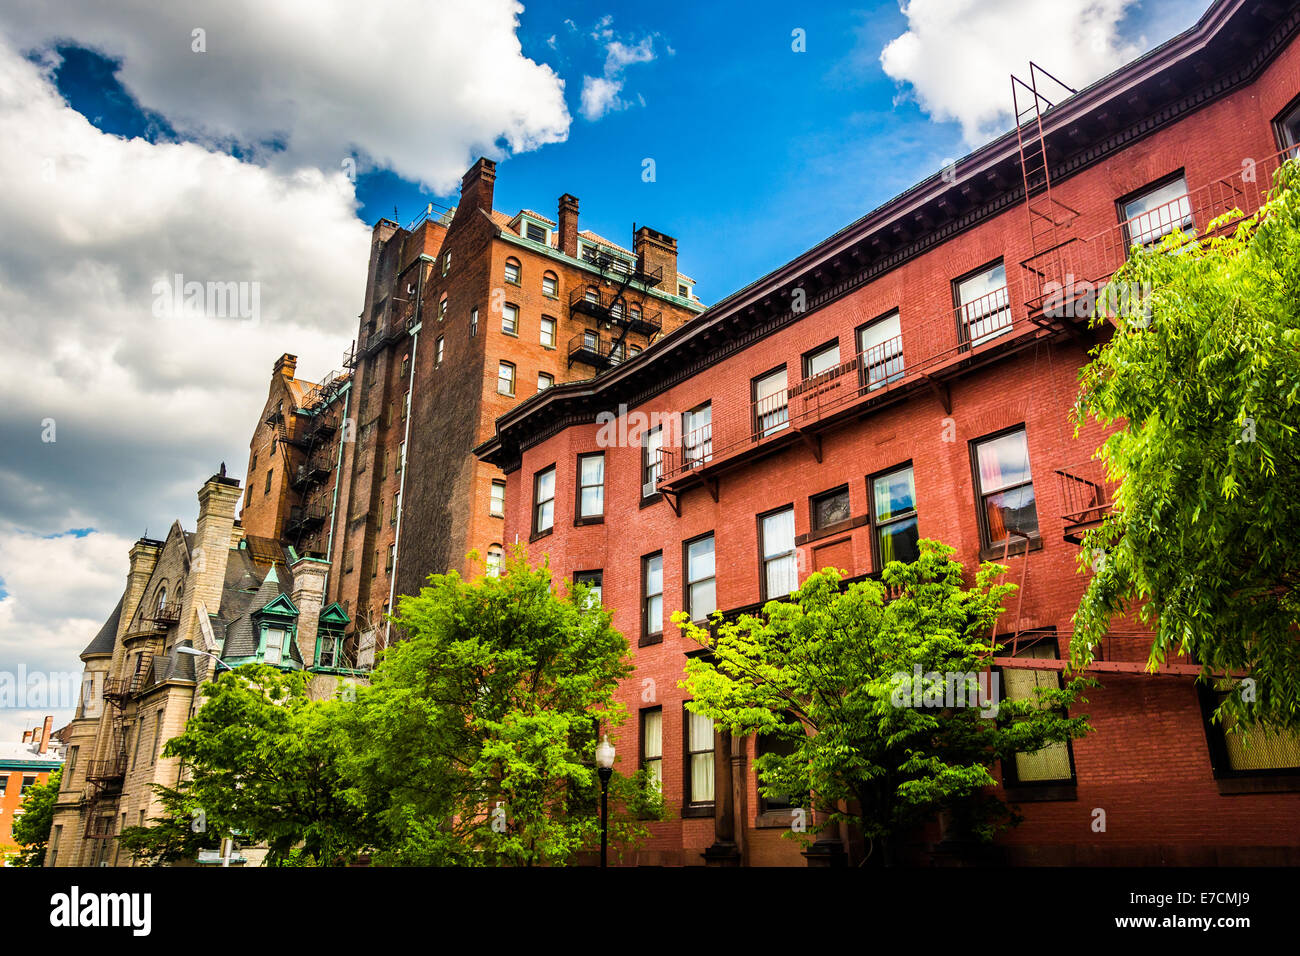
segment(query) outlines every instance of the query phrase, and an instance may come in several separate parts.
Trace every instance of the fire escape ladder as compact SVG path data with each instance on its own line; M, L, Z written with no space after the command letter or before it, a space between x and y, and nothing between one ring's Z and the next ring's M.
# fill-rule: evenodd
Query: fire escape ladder
M1044 116L1061 101L1077 92L1031 60L1028 83L1013 74L1010 78L1026 212L1030 254L1021 264L1029 271L1030 286L1036 293L1029 301L1031 314L1040 297L1037 293L1055 270L1049 269L1046 254L1058 249L1064 240L1062 233L1079 215L1078 211L1054 197L1049 155L1043 124Z

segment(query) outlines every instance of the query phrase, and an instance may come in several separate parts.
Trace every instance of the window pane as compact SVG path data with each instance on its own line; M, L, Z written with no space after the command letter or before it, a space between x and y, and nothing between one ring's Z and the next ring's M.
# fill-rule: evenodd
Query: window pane
M663 631L662 596L656 595L647 599L646 612L647 619L646 626L647 634L656 634Z
M657 555L646 560L646 594L662 594L662 555Z
M882 528L878 529L877 536L882 567L888 562L896 560L908 563L915 561L919 555L917 518L909 518L889 524Z
M761 436L767 436L783 429L788 422L787 374L785 368L755 380L755 413L757 417L757 426Z
M972 344L977 344L1009 329L1012 321L1007 297L1005 267L1001 263L994 267L964 280L958 284L958 292L961 320L968 338Z
M683 427L683 442L686 460L691 461L707 460L711 458L711 405L707 405L702 408L687 412L684 416Z
M1250 732L1248 745L1241 735L1232 731L1234 723L1229 717L1223 724L1225 746L1231 770L1242 771L1287 769L1300 767L1300 733L1293 731L1273 732L1265 733L1261 728Z
M539 502L550 499L554 497L555 473L554 469L550 469L538 475L537 482L537 500Z
M1038 526L1033 485L1029 484L1021 487L989 496L985 500L985 510L991 545L1005 542L1010 534L1030 536L1038 534Z
M710 536L691 543L688 547L688 580L694 581L713 576L715 572L714 553L714 538Z
M977 453L981 493L986 494L1029 481L1031 477L1025 432L1021 430L978 444Z
M794 516L793 507L762 518L763 556L768 558L794 550Z
M915 510L914 478L912 466L908 466L895 472L876 478L873 482L874 504L876 521L881 522Z
M840 364L839 351L839 345L836 343L806 357L805 368L805 377L811 378L835 368Z
M1015 754L1015 774L1021 782L1034 782L1060 780L1070 780L1071 774L1068 746L1064 743L1053 743L1036 752ZM1007 700L1018 700L1033 697L1037 688L1054 689L1059 687L1057 672L1048 670L1038 671L1019 668L1006 668L1001 673ZM1046 643L1039 643L1023 650L1016 656L1049 659L1056 659L1055 649Z
M705 752L691 755L691 787L690 791L692 803L708 803L714 801L714 754L712 750Z
M904 374L900 318L896 312L862 329L859 334L859 349L862 354L863 373L869 388L874 388L886 383L898 380Z
M692 620L702 620L716 609L715 581L711 578L697 584L692 584L690 588L690 613Z
M581 515L585 517L603 515L603 486L584 487L581 491Z
M795 556L791 554L765 561L766 589L766 598L773 599L784 597L796 590L798 586Z
M646 761L662 757L662 712L658 710L643 711L643 751Z
M602 484L604 479L604 459L603 455L583 457L581 469L582 486Z
M1194 224L1185 180L1180 177L1125 204L1123 213L1128 225L1130 243L1142 245L1154 242L1178 228L1189 230Z

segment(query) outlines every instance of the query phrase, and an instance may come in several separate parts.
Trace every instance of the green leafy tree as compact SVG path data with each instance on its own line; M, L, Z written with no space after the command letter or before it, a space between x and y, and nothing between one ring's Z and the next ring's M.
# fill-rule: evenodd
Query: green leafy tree
M1074 660L1084 663L1115 617L1131 613L1154 628L1151 665L1183 652L1211 671L1250 675L1224 702L1224 715L1248 724L1300 727L1300 470L1300 447L1295 439L1300 412L1300 199L1295 163L1287 163L1276 178L1274 195L1260 215L1195 241L1178 232L1153 249L1135 249L1111 281L1119 287L1150 287L1150 312L1117 316L1117 329L1083 370L1075 418L1080 427L1091 418L1116 429L1099 450L1116 488L1113 511L1085 535L1081 562L1095 569L1075 618Z
M594 763L595 725L614 726L623 715L614 698L615 688L631 672L626 639L611 627L611 616L579 584L557 597L548 567L530 568L518 550L500 574L466 582L456 573L433 576L419 595L402 597L394 620L405 636L388 650L342 725L340 735L350 743L349 775L354 782L350 796L361 810L380 819L387 833L374 858L378 864L562 865L599 842L598 785ZM638 815L658 815L655 793L647 793L644 776L630 779L616 773L612 785L611 846L630 843L644 831Z
M219 848L221 836L208 827L205 814L198 802L189 792L189 781L183 781L176 789L156 784L152 787L159 797L162 815L150 819L145 825L124 827L118 838L120 847L131 855L137 865L160 866L197 859L200 850Z
M15 861L16 866L44 867L48 842L53 824L54 809L61 783L62 768L52 771L46 782L32 785L24 795L20 807L21 815L16 813L12 825L12 837L21 848L21 853Z
M867 579L841 588L841 574L831 568L811 575L789 601L768 601L760 616L744 615L734 622L717 623L711 656L688 660L683 685L695 699L687 706L737 735L757 734L792 742L791 754L766 753L755 762L765 797L810 794L827 822L850 821L870 842L873 862L894 861L897 837L947 810L962 837L985 840L1015 817L993 791L992 763L1081 735L1088 729L1084 717L1062 717L1062 709L1076 702L1085 682L1077 677L1063 689L1040 689L1037 697L1011 702L988 695L983 708L942 698L950 674L967 704L979 695L954 675L977 674L996 648L989 639L1013 585L994 583L1005 567L986 563L977 571L974 587L963 587L963 569L946 546L926 539L915 563L889 562L880 581ZM688 635L707 646L710 636L679 612L673 619ZM930 674L942 675L937 698L920 693Z
M163 754L183 758L189 774L178 808L183 815L201 809L208 829L219 835L236 832L244 842L268 845L268 866L311 861L318 865L345 865L375 839L364 815L342 796L350 783L341 775L339 716L349 705L340 700L313 700L306 695L310 674L250 663L203 686L205 701L181 735L168 741Z

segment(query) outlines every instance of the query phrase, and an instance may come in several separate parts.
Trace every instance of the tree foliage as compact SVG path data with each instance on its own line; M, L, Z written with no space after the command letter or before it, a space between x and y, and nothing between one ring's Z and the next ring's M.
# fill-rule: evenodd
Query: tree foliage
M1119 317L1116 330L1083 370L1075 421L1120 425L1099 450L1111 478L1118 482L1112 513L1085 535L1082 560L1096 569L1075 618L1074 657L1082 664L1115 617L1131 612L1155 629L1149 660L1154 666L1175 654L1188 653L1207 671L1249 674L1223 704L1227 713L1244 722L1300 727L1300 487L1300 448L1295 440L1300 404L1300 196L1294 162L1280 169L1273 197L1257 217L1194 241L1178 232L1153 249L1136 249L1112 282L1151 286L1149 314Z
M47 846L53 824L54 809L61 783L62 767L51 772L46 782L32 785L23 796L20 808L21 813L15 813L11 830L13 839L23 849L13 864L18 866L39 867L44 866Z
M307 694L309 675L300 671L283 671L263 664L249 664L225 673L202 689L206 699L180 736L168 741L163 754L182 758L189 773L178 808L182 811L202 810L207 828L221 835L236 832L246 842L268 845L268 866L307 859L326 866L349 862L375 836L363 815L342 796L349 783L342 775L337 717L347 705L341 700L311 700Z
M197 799L190 795L188 781L183 781L177 788L154 784L153 788L158 795L163 815L152 818L144 824L126 827L119 834L118 841L121 848L131 855L136 865L159 866L195 860L200 850L218 848L222 837L214 830L208 828L205 814Z
M841 573L827 569L811 575L789 601L768 601L761 617L749 615L717 625L711 656L688 660L684 685L694 698L687 706L737 735L753 733L793 741L792 754L766 753L755 762L765 797L811 793L829 822L849 820L880 850L875 859L889 861L898 835L932 818L940 810L950 810L970 837L985 839L1014 816L989 788L995 784L992 763L1085 733L1085 718L1062 716L1062 709L1076 702L1085 681L1077 678L1061 690L1040 689L1039 698L1000 702L995 719L977 707L900 705L898 675L954 675L980 672L996 646L989 640L1012 585L995 583L1006 568L988 563L978 570L973 588L963 587L963 567L951 558L954 549L926 540L915 563L889 562L880 581L867 579L841 588ZM710 636L679 613L673 618L688 635L708 645Z
M382 825L387 837L375 856L376 862L406 864L563 865L599 839L598 788L594 763L597 723L612 727L622 719L622 708L613 700L618 681L631 674L627 641L611 625L611 613L589 599L586 586L575 585L562 598L554 593L549 567L531 568L517 551L500 574L467 582L455 573L433 576L419 595L402 597L395 620L405 637L392 646L349 712L341 733L349 742L350 799ZM630 778L616 774L610 789L617 812L610 825L613 845L634 840L643 830L631 807L657 813L655 794L647 793L644 776Z

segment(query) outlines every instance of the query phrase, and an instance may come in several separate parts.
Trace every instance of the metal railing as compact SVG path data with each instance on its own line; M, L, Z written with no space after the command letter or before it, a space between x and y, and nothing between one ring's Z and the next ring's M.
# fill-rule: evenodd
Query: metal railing
M1096 458L1055 470L1061 505L1061 517L1068 537L1093 524L1100 522L1111 509L1112 502L1111 489L1106 480L1104 463Z
M1022 263L1026 284L1026 304L1036 309L1078 283L1098 284L1108 279L1126 260L1133 245L1153 245L1176 228L1181 228L1190 241L1193 236L1206 237L1210 222L1237 209L1241 214L1231 216L1219 229L1225 229L1258 211L1267 199L1276 172L1295 152L1293 147L1256 162L1248 161L1235 165L1224 175L1199 185L1188 183L1188 191L1121 223L1116 224L1086 238L1077 237L1027 259Z

